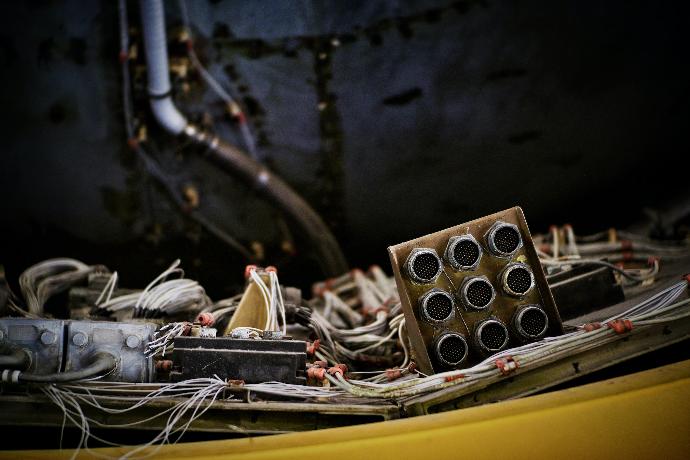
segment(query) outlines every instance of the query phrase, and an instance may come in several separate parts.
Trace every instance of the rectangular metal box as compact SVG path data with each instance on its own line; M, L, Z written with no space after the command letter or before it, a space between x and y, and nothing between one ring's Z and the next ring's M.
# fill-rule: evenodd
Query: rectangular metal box
M45 374L59 372L63 361L64 345L64 336L66 332L66 322L61 320L21 318L8 318L0 318L0 338L7 340L23 348L30 355L30 364L27 372Z
M152 338L156 328L156 324L144 323L128 323L18 318L1 318L0 323L0 337L8 340L23 348L31 356L31 365L26 371L38 374L77 371L89 365L97 353L107 352L117 359L117 367L102 377L104 381L137 382L149 382L153 380L154 373L152 360L144 355L144 347Z

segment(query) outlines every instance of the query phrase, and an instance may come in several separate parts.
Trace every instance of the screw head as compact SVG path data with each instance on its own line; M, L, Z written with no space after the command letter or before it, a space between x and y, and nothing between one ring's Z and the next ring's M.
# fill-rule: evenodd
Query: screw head
M53 344L56 340L56 336L53 332L49 331L45 331L44 330L40 336L40 339L41 343L47 346Z
M126 338L126 345L130 348L134 349L138 347L141 343L141 339L137 336L133 335L131 335Z
M81 347L85 346L88 342L88 338L84 333L80 332L78 332L73 336L72 341L74 345Z

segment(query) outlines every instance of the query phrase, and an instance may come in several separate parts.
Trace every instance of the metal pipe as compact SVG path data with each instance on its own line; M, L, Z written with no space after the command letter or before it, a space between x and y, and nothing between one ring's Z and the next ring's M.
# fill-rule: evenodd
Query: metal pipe
M325 275L330 277L340 275L348 270L348 265L338 243L333 234L313 208L284 181L234 146L218 138L196 130L189 125L185 131L190 137L209 148L207 154L208 158L230 173L238 176L254 187L257 191L285 213L316 248L320 265Z
M166 32L165 25L164 9L162 0L141 0L140 5L145 56L147 64L148 87L151 109L156 119L163 128L175 135L181 134L187 125L187 120L177 108L172 100L168 61Z
M162 0L140 0L144 44L148 76L148 87L152 111L159 124L170 133L176 135L182 134L208 148L208 157L227 171L238 176L258 189L262 194L283 211L293 221L315 246L320 265L326 276L334 276L346 272L348 268L345 258L337 241L322 219L300 195L281 179L237 148L191 125L175 106L171 96L164 11Z

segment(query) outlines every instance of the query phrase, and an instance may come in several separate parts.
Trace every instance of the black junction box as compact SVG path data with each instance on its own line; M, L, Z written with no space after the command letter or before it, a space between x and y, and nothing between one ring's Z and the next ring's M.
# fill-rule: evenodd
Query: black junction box
M175 370L180 372L180 378L186 379L216 376L224 379L241 380L247 383L258 383L274 381L293 384L306 384L305 370L306 366L306 342L288 339L269 340L263 339L236 339L227 337L209 338L179 336L174 339L173 361Z
M617 283L612 269L605 266L593 266L581 265L559 273L547 276L547 280L557 306L562 318L571 319L621 302L626 299L621 285Z

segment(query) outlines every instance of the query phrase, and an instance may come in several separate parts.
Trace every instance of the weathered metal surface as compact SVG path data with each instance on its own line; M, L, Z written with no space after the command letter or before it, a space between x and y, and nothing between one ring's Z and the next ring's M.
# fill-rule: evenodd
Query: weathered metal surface
M12 318L2 318L0 322L0 336L24 348L31 355L31 363L28 371L32 373L47 374L63 371L67 372L79 370L91 364L96 354L103 352L109 353L117 359L117 367L102 378L105 380L131 382L147 382L153 379L153 366L151 358L145 357L143 353L145 345L151 340L156 325L148 323L130 323Z
M238 399L213 402L212 407L190 425L189 430L194 431L254 434L270 434L328 428L395 419L400 416L399 408L395 405L387 402L356 404L280 402L244 402ZM8 395L0 395L0 405L3 409L0 413L0 425L41 426L62 426L63 416L59 408L42 395ZM164 401L153 401L133 411L119 414L106 414L88 407L84 407L86 415L100 422L106 422L110 424L129 423L151 417L171 407L182 400L175 398ZM165 427L167 417L158 417L144 424L132 425L132 429L159 430ZM123 401L113 400L109 405L116 408L126 406Z
M103 322L91 321L68 321L68 330L65 348L66 352L65 371L77 370L86 366L97 352L108 352L119 360L116 369L104 376L102 380L111 381L136 382L148 382L153 380L154 376L153 363L151 358L145 356L143 352L147 343L152 340L153 334L156 328L155 324L145 323Z
M0 337L21 346L30 356L30 365L27 371L37 373L53 373L59 371L63 360L63 338L65 331L65 321L44 319L12 318L1 318L0 323Z

